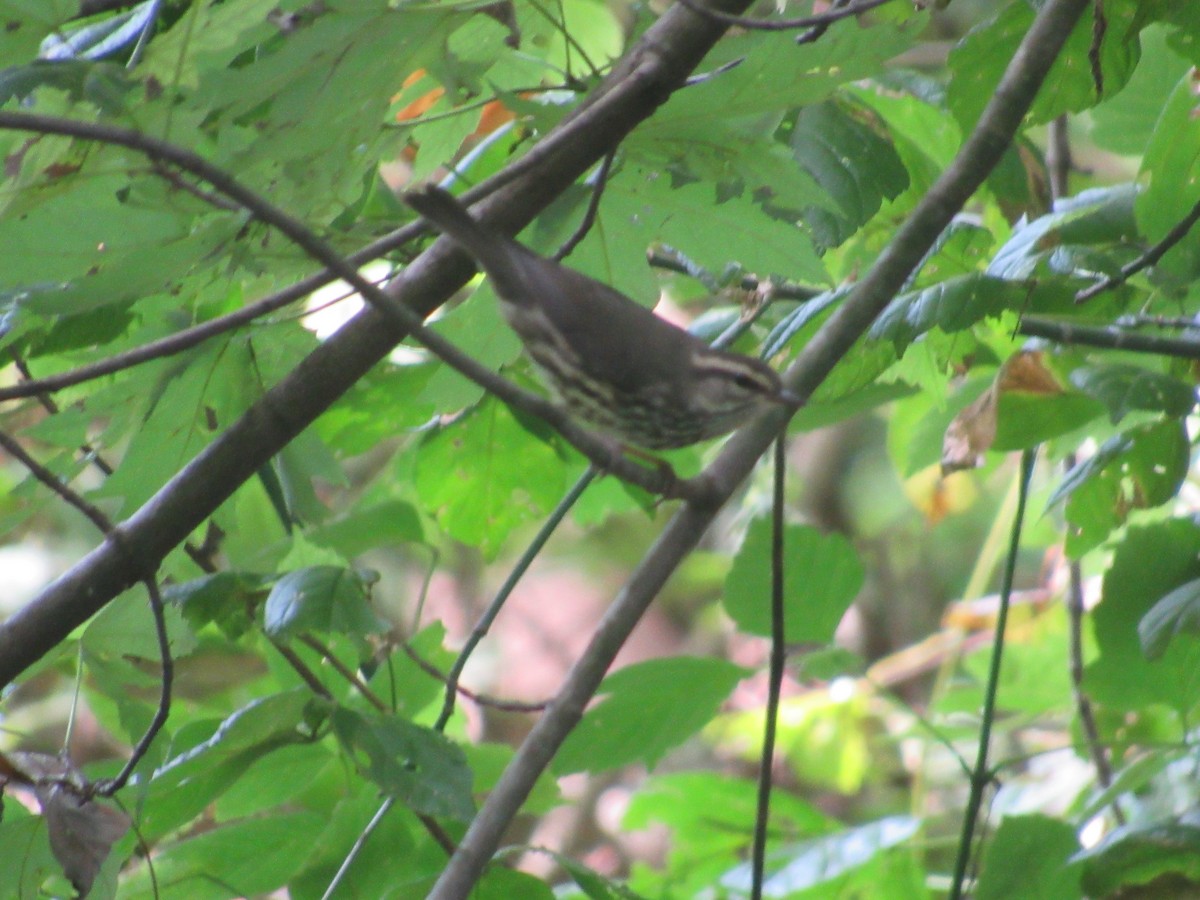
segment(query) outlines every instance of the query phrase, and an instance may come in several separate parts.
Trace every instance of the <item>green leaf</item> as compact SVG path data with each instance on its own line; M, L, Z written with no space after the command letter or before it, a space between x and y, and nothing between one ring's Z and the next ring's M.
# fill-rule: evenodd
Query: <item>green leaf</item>
M856 868L868 864L877 856L905 842L917 832L921 821L912 816L892 816L831 835L818 837L783 848L768 851L768 875L763 885L764 896L784 897L828 883ZM727 889L746 891L750 885L750 865L743 863L720 880Z
M245 184L271 193L273 201L295 214L322 218L335 216L361 192L362 173L372 167L392 141L384 126L390 97L410 72L440 59L443 43L457 20L448 10L432 7L389 8L385 2L371 2L318 10L282 40L266 40L265 21L258 22L260 37L253 54L238 65L213 65L201 55L195 62L206 63L191 103L211 112L204 128L228 135L215 162L237 172ZM341 165L328 165L330 159L341 160Z
M84 651L90 655L134 658L156 661L160 659L161 653L154 618L144 588L140 587L126 592L103 608L88 624L84 630L81 640ZM196 638L177 607L166 605L162 612L172 655L176 658L186 656L196 648Z
M1174 637L1182 633L1200 634L1200 579L1187 583L1171 591L1160 599L1143 617L1138 624L1138 632L1144 654L1151 662L1161 657Z
M517 898L532 900L553 900L557 895L542 879L530 874L501 867L490 867L471 892L471 900L511 900Z
M1195 388L1173 377L1138 366L1121 363L1103 365L1085 366L1071 371L1070 380L1078 389L1097 398L1108 407L1111 421L1115 424L1132 411L1161 412L1169 416L1178 418L1188 414L1197 402Z
M1082 885L1089 896L1110 896L1128 886L1148 884L1162 878L1161 886L1173 896L1185 896L1174 891L1189 891L1200 879L1200 827L1175 821L1146 825L1130 825L1117 828L1093 848L1079 852L1074 858L1084 863ZM1178 876L1177 882L1170 876Z
M825 535L809 526L786 525L784 540L784 573L785 634L788 643L825 643L832 639L834 631L862 584L864 576L863 566L849 541L840 534ZM725 583L724 603L726 611L743 632L764 636L770 635L770 578L771 568L770 543L771 523L766 519L757 519L752 522Z
M1079 847L1074 828L1068 823L1042 815L1010 815L1004 817L987 847L976 893L978 900L1008 900L1018 896L1025 900L1079 900L1082 896L1080 880L1083 867L1080 862L1067 863Z
M178 606L191 627L197 630L209 623L214 623L231 639L245 633L254 622L248 610L256 606L266 595L275 577L242 572L226 571L204 576L192 581L167 585L162 592L164 602Z
M336 735L363 773L386 794L397 799L415 812L431 816L446 817L465 822L472 818L475 810L471 795L472 774L460 749L442 734L396 717L369 716L339 707L333 714L332 723Z
M702 896L744 857L752 836L756 810L756 791L753 781L704 771L687 771L653 776L632 796L622 824L628 830L644 829L660 823L672 834L662 878L631 885L651 896L667 896L666 885L680 896ZM773 833L803 836L825 834L838 831L838 823L801 798L789 792L776 792L772 798L770 813Z
M424 541L424 532L418 512L412 504L401 500L387 500L382 502L357 508L310 531L307 536L312 543L331 548L344 558L354 558L369 550L383 546L397 544L420 543Z
M802 108L790 142L797 159L837 204L839 214L829 214L819 207L811 207L804 217L812 223L821 246L837 246L878 212L884 199L893 200L909 186L908 174L894 148L878 124L868 119L863 108L846 107L832 100Z
M1098 545L1111 531L1124 523L1132 510L1157 507L1172 500L1187 473L1190 460L1190 447L1184 424L1181 420L1168 420L1161 422L1144 424L1107 440L1095 454L1069 472L1047 502L1047 509L1066 499L1066 518L1073 528L1067 539L1068 553L1075 557Z
M1101 601L1092 614L1099 656L1086 667L1084 685L1095 701L1128 711L1152 703L1165 703L1181 713L1194 707L1200 694L1200 642L1175 641L1153 662L1144 657L1138 631L1139 624L1157 603L1171 592L1200 578L1200 526L1189 520L1174 519L1150 526L1129 529L1118 547L1104 579Z
M767 213L748 191L737 189L726 197L718 187L707 181L672 187L651 170L642 170L640 180L628 187L636 204L638 217L657 239L679 249L687 257L710 271L719 271L732 262L747 270L764 273L785 273L789 278L811 284L829 284L829 276L817 253L810 235L793 221L786 221ZM708 227L698 230L694 223L703 220Z
M308 863L311 852L310 842L303 837L314 834L324 825L321 815L308 811L277 811L269 817L248 819L203 831L197 835L160 847L154 858L154 882L147 873L123 887L122 898L158 898L160 885L170 885L174 891L171 895L207 900L222 900L230 895L230 889L237 897L268 894L284 886L288 879ZM219 882L213 879L213 872L220 872Z
M1171 30L1162 26L1151 26L1141 33L1143 55L1129 81L1119 93L1092 109L1089 114L1090 124L1089 135L1099 145L1118 154L1134 155L1142 153L1150 139L1162 111L1167 105L1169 96L1189 69L1189 62L1170 47Z
M1060 282L1048 281L1027 283L1003 280L980 273L954 277L922 290L898 295L874 323L868 333L869 339L892 342L898 350L903 350L919 336L937 327L945 332L961 331L988 317L995 317L1008 310L1037 311L1055 311L1073 303L1074 289Z
M279 748L312 740L315 725L324 715L322 703L314 699L306 686L255 700L218 723L198 719L180 729L174 737L172 749L184 747L156 771L150 784L145 815L139 825L143 835L154 837L170 832L191 820L245 774L256 761Z
M733 70L674 94L657 114L634 133L635 140L662 140L677 133L702 138L701 147L713 140L714 133L737 125L739 118L751 123L756 117L818 102L829 96L838 86L875 76L886 61L909 48L918 29L890 24L867 29L833 28L820 40L799 47L755 30L727 38L709 55L708 63L715 67L732 60L742 60Z
M489 557L497 552L512 529L545 513L561 494L565 486L566 469L554 445L535 438L505 405L489 397L455 424L436 430L422 443L417 461L416 487L422 501L449 535L470 545L479 546Z
M5 104L14 99L25 99L41 88L63 91L75 102L83 101L88 102L107 115L116 116L125 112L127 98L139 85L121 65L61 59L56 61L38 60L22 65L0 69L0 104Z
M387 625L371 609L369 588L373 580L357 570L324 565L288 572L275 583L267 599L264 611L264 630L272 637L285 638L307 631L348 634L354 636L372 634L387 630Z
M710 720L738 681L750 673L723 660L686 657L648 661L628 666L608 676L599 689L606 697L587 712L559 750L554 763L555 770L561 773L580 771L601 771L641 761L652 768L666 752L697 732Z
M1116 93L1127 80L1139 58L1137 39L1129 35L1137 9L1136 0L1113 0L1105 3L1103 11L1106 21L1098 45L1090 7L1075 25L1061 55L1055 61L1028 115L1030 121L1044 124L1062 113L1079 111L1096 104L1096 89L1089 61L1093 52L1097 55L1102 72L1105 97ZM976 124L1034 19L1036 9L1023 1L1006 5L992 20L973 29L950 54L949 61L952 77L947 93L947 103L963 130L968 131Z
M164 369L158 382L143 383L148 397L141 398L144 415L117 470L95 494L99 497L121 497L123 511L137 508L156 492L216 434L243 413L257 395L258 381L253 352L248 341L236 336L226 341L211 341L188 354L176 358Z
M992 449L999 451L1029 449L1054 438L1071 432L1102 415L1103 407L1095 400L1087 395L1071 392L1056 394L1031 393L1017 390L1000 392L997 405L997 427Z
M1149 176L1151 186L1137 198L1136 210L1138 224L1145 241L1154 242L1162 240L1190 211L1200 199L1200 120L1194 115L1195 99L1191 75L1189 71L1180 78L1158 119L1155 131L1142 162L1142 173ZM1200 250L1195 241L1183 240L1176 243L1155 264L1156 271L1168 272L1182 280L1191 281L1200 271Z
M1138 190L1137 185L1128 183L1085 190L1076 195L1056 202L1054 210L1025 223L1018 223L1012 235L996 253L987 270L988 275L1014 281L1027 279L1044 272L1094 278L1095 266L1100 263L1113 275L1130 252L1128 247L1139 239L1134 211ZM1090 267L1080 271L1071 263L1079 248L1111 247L1121 253L1108 259L1088 258ZM1076 312L1072 297L1062 302L1058 312Z

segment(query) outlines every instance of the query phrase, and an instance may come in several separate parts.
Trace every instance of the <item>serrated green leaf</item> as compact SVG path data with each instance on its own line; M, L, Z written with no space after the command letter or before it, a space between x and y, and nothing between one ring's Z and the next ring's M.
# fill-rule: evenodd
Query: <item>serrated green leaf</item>
M445 816L460 821L469 821L475 813L471 795L472 775L461 750L442 734L396 717L368 716L340 707L334 712L332 723L339 740L358 763L365 776L374 782L388 795L394 797L416 812L431 816Z
M164 602L178 606L193 629L199 629L210 622L217 624L228 637L235 638L245 632L254 623L248 609L257 606L266 595L273 580L273 576L233 571L213 573L188 582L172 584L165 587L162 592Z
M798 160L837 204L840 215L824 214L825 227L815 226L819 243L824 246L837 246L879 211L884 199L893 200L909 186L908 174L891 143L881 134L878 126L854 114L864 110L844 107L831 100L803 108L797 120L790 144Z
M370 580L359 571L335 566L315 566L286 573L272 587L264 608L264 631L273 638L286 638L307 631L313 631L361 636L385 631L388 626L371 609L369 588Z

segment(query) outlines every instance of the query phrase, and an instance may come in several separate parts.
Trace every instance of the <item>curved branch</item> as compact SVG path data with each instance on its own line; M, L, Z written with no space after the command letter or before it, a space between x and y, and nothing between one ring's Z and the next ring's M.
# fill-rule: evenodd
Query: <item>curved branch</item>
M949 167L928 192L868 274L808 344L785 377L786 386L804 398L811 394L887 305L957 213L1001 159L1053 63L1090 0L1048 0L1024 38L981 119ZM504 831L579 718L625 640L680 561L695 547L717 510L686 505L670 521L609 609L545 714L536 723L472 823L427 900L460 900L466 898L498 847ZM727 499L783 427L789 412L776 410L734 435L707 471L719 499Z

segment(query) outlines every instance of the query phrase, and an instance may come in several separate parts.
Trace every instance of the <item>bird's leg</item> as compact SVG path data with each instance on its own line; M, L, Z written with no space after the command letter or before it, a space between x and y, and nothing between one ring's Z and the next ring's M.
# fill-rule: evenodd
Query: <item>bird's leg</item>
M675 495L675 490L679 480L672 466L662 458L633 446L623 445L624 455L645 463L656 471L661 485L657 492L661 495L662 499L672 499Z
M659 487L653 492L660 495L662 499L673 499L679 480L672 466L661 458L639 448L626 444L607 435L593 433L605 446L610 458L610 464L598 466L608 473L618 468L621 460L631 458L654 469L658 477Z

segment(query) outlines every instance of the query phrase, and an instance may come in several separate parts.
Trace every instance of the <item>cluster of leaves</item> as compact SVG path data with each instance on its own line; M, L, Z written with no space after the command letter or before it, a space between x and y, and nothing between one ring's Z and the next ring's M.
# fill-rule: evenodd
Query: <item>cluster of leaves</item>
M339 883L346 896L419 896L433 884L476 809L514 754L507 745L468 742L462 716L440 722L444 673L454 664L441 625L410 630L400 580L363 569L362 556L387 550L420 560L456 544L497 560L547 515L585 464L558 438L419 351L377 362L330 404L271 406L268 391L300 381L325 346L282 300L235 328L213 325L313 274L314 262L255 217L135 147L58 135L0 119L5 169L0 205L0 347L25 377L65 379L52 398L7 393L3 421L51 474L117 521L154 508L186 465L251 416L312 422L285 447L192 499L215 510L189 523L195 539L161 560L166 636L180 675L170 718L117 796L136 824L88 877L93 896L321 896L387 796L389 804ZM1144 268L1138 259L1185 223L1200 200L1200 119L1195 115L1194 68L1200 64L1200 7L1163 0L1105 0L1079 21L1000 165L918 263L900 293L792 422L800 432L887 405L892 464L906 480L937 464L948 425L986 393L988 425L964 424L980 485L1005 474L1002 452L1046 446L1049 459L1087 458L1044 491L1066 534L1038 536L1105 575L1082 679L1067 679L1072 625L1060 608L1043 613L1015 637L999 700L1007 734L1095 706L1074 734L1078 756L1114 769L1108 785L1081 785L1057 807L1014 775L1010 804L984 854L977 896L1083 897L1157 879L1173 885L1199 878L1189 722L1197 702L1200 530L1181 502L1190 462L1200 242L1184 236ZM191 149L349 254L410 217L381 172L486 181L573 114L655 17L651 8L576 1L470 9L364 0L151 3L77 23L74 2L0 0L0 102L4 110L128 127ZM954 159L1034 20L1039 5L1013 0L968 33L935 76L893 62L922 43L931 14L893 3L797 44L779 33L749 30L719 40L694 78L627 136L604 183L568 188L524 236L533 248L552 252L603 188L594 223L570 264L638 298L654 297L664 284L645 263L647 246L667 245L694 270L755 272L808 298L774 302L753 335L778 359L800 354ZM615 671L552 764L554 775L654 764L695 734L728 749L757 738L762 717L720 713L744 670L720 658L676 657ZM843 823L800 796L774 796L767 896L925 896L948 861L914 837L957 827L902 801ZM744 859L755 811L749 781L691 771L650 776L633 797L623 827L667 826L673 838L665 861L610 881L565 856L557 861L584 897L745 896L750 875ZM102 732L134 746L153 719L161 680L159 640L142 589L125 591L77 631L58 635L5 701L9 729L36 732L35 699L74 678ZM813 691L785 715L781 748L801 781L852 796L885 777L870 758L895 749L872 734L891 704ZM788 641L826 648L865 576L849 540L793 525L786 532ZM0 828L0 893L22 897L65 892L64 862L41 817L10 801ZM744 635L767 635L769 530L752 497L723 593L725 613ZM479 360L526 382L528 371L484 286L438 320L438 330ZM1078 190L1054 202L1034 138L1065 116L1081 142L1123 158L1120 174L1075 173ZM59 528L84 533L62 498L14 466L4 470L3 531L17 539ZM985 661L966 656L962 675L934 694L928 726L945 742L970 741L954 717L978 710ZM644 515L645 497L602 482L575 509L583 526ZM544 880L496 865L478 882L477 897L554 897ZM1033 334L1050 389L997 376ZM843 653L807 658L804 675L816 685L856 669ZM159 343L147 360L78 381L70 373ZM1124 823L1085 851L1076 832L1095 821ZM535 816L555 804L553 784L542 783L522 808ZM106 760L85 767L93 781L120 768ZM700 465L701 450L672 456L684 471ZM1082 302L1076 297L1110 276L1114 284Z

